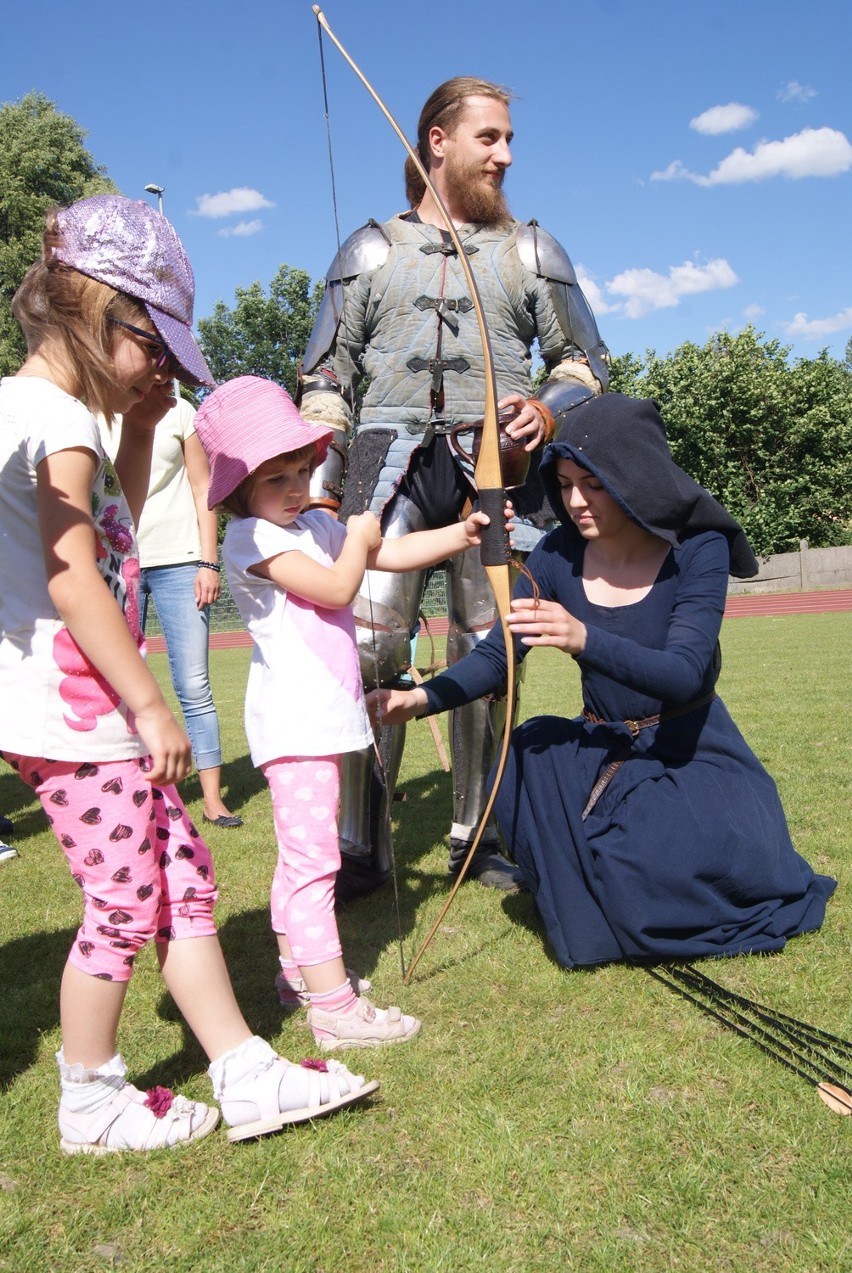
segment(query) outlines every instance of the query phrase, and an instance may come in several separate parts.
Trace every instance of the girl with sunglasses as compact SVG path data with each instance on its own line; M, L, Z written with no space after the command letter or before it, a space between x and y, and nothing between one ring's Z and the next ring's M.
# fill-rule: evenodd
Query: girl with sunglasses
M210 854L173 788L190 770L190 746L144 660L139 622L139 566L134 527L147 491L154 426L172 404L171 377L195 386L213 382L191 332L194 279L182 246L170 223L146 204L107 194L48 213L42 259L30 270L12 304L30 351L18 374L0 381L0 537L0 686L4 700L0 753L37 793L84 897L84 916L62 977L59 1126L63 1151L74 1154L169 1147L210 1134L220 1111L158 1087L145 1094L126 1081L126 1066L117 1051L117 1029L138 950L154 938L163 976L170 993L210 1059L209 1074L232 1140L255 1137L359 1101L378 1088L335 1062L289 1063L250 1031L233 996L212 917L216 891ZM94 416L123 414L122 438L114 466L105 456Z

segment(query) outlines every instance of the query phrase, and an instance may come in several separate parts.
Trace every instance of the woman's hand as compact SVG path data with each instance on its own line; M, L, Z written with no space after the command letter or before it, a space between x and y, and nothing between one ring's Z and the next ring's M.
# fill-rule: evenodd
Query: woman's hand
M426 693L419 687L409 691L394 689L377 689L368 693L365 700L372 724L374 729L386 725L396 725L404 723L416 716L427 704Z
M532 598L512 599L508 623L512 632L520 637L523 644L529 646L552 646L572 655L578 655L584 650L586 641L586 627L559 604L548 600L536 600Z
M201 610L214 603L219 599L221 586L219 573L207 567L199 566L194 583L194 592L197 609Z
M153 785L159 786L177 783L187 776L191 768L192 753L189 739L165 703L153 705L135 715L136 727L150 754L152 765L146 776Z

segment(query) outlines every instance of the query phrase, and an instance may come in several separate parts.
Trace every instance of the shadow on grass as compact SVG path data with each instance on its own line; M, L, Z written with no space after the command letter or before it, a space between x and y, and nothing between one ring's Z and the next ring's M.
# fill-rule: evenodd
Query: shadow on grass
M338 918L345 959L364 976L373 977L381 956L402 944L407 966L426 932L420 910L447 895L453 881L445 870L452 803L451 777L439 769L403 783L405 800L394 804L396 865L399 896L399 925L393 883L339 908ZM16 939L0 947L0 985L5 986L0 1009L0 1088L5 1088L35 1061L41 1035L58 1025L58 987L76 926ZM278 966L276 946L266 905L229 916L218 930L237 998L252 1031L271 1039L285 1029L285 1052L302 1053L311 1036L282 1015L272 986ZM177 1085L206 1068L206 1057L185 1024L180 1048L134 1079L139 1086ZM222 776L235 812L265 787L265 781L246 756L226 764ZM470 960L483 949L504 940L510 929L500 927L473 951L443 959L439 947L418 971L418 979L433 977ZM494 895L511 924L521 924L543 936L543 929L529 894ZM0 811L26 806L28 792L14 775L0 775ZM182 1022L171 997L163 990L156 1008L161 1021ZM26 821L44 818L40 807L30 803L19 830L26 832ZM195 799L193 775L183 786L185 799ZM265 894L269 881L259 880L258 889Z
M68 953L77 930L76 926L51 932L41 932L15 939L0 946L0 986L4 987L0 1006L0 1090L9 1087L16 1078L33 1064L38 1052L41 1035L55 1028L59 1021L59 984Z
M221 786L226 805L233 814L241 814L254 796L265 790L267 785L261 771L255 768L249 755L245 754L235 759L223 762L221 773ZM180 785L180 794L185 803L202 800L202 792L197 770L193 771Z
M7 837L10 842L19 842L29 836L43 833L47 825L45 815L38 800L34 797L30 788L22 781L18 775L4 768L0 773L0 815L11 819L15 825L14 834Z

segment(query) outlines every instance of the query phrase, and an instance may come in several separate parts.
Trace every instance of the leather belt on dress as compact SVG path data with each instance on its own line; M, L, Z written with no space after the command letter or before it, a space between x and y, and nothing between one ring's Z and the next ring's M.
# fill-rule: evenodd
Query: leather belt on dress
M612 779L631 754L633 742L641 730L695 711L709 704L716 696L716 692L712 691L699 699L687 704L642 719L626 720L622 722L608 722L588 710L583 711L582 716L587 722L598 725L619 723L624 725L630 730L631 740L622 753L607 766L593 787L581 816L584 821Z

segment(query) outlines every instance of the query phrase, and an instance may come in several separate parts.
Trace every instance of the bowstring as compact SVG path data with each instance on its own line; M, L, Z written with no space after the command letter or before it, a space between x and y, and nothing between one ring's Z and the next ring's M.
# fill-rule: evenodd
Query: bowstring
M374 753L384 789L384 809L383 820L390 860L402 980L407 976L402 930L401 910L390 809L390 795L385 767L377 741L374 741ZM336 180L322 26L317 19L317 27L328 157L337 257L340 261L341 241L336 185ZM379 689L379 667L370 572L369 567L365 572L366 589L372 637L371 648L375 686ZM349 347L344 281L340 280L340 318L347 351ZM352 440L358 471L356 479L360 496L364 496L360 456L355 445L355 431L353 426ZM350 381L347 392L350 410L354 419L356 405L354 381ZM381 729L382 709L379 700L377 729Z

